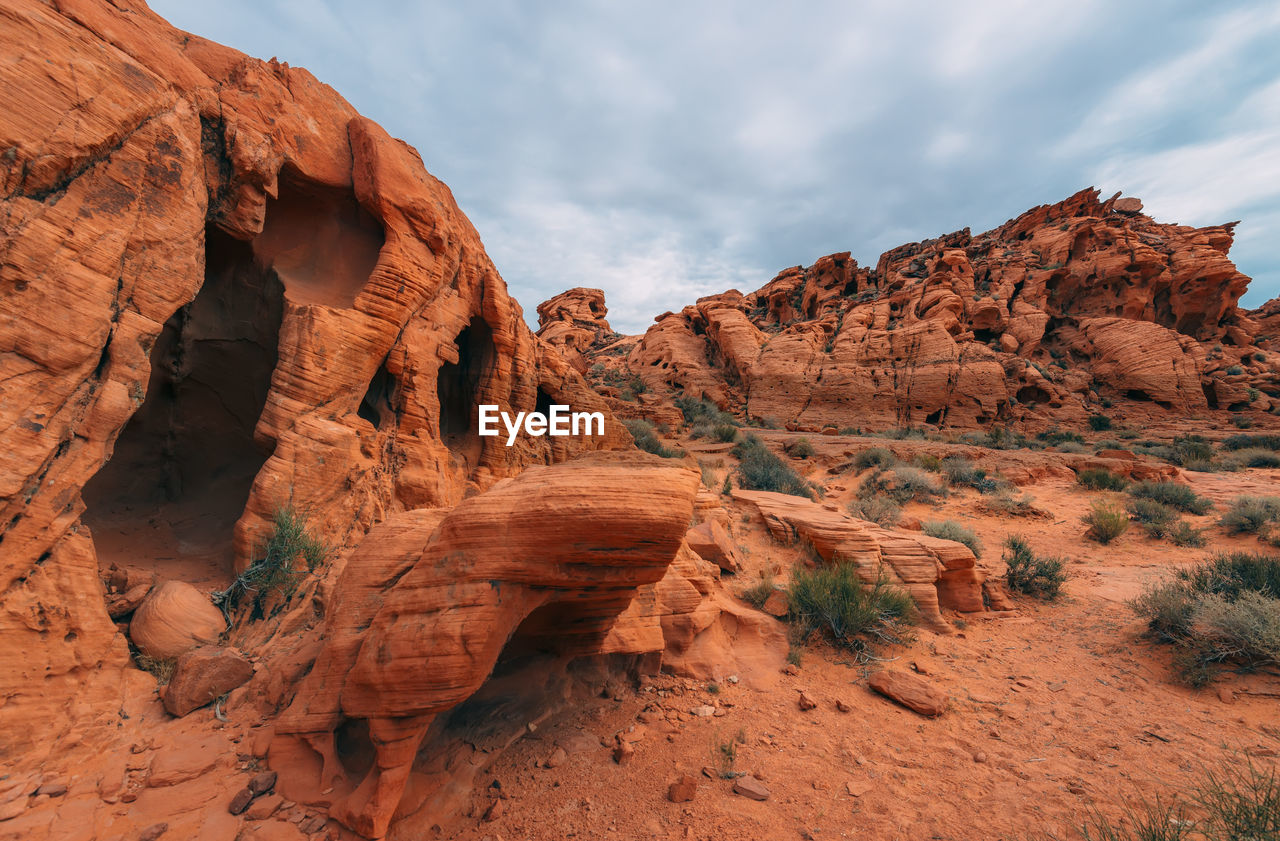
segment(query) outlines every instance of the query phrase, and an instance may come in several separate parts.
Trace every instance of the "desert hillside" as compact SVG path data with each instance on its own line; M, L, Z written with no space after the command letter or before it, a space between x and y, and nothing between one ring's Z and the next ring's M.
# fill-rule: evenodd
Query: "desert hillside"
M538 305L536 334L452 194L421 158L304 69L257 59L171 26L138 0L6 0L0 17L0 599L0 839L275 841L326 839L1279 837L1280 793L1280 360L1276 301L1252 312L1237 306L1250 281L1230 260L1234 225L1194 228L1151 220L1138 200L1086 190L975 237L967 230L890 250L868 269L844 252L784 271L749 295L731 290L659 316L641 337L614 333L602 291L577 287ZM588 422L560 435L550 420L565 405ZM527 420L489 435L486 412Z

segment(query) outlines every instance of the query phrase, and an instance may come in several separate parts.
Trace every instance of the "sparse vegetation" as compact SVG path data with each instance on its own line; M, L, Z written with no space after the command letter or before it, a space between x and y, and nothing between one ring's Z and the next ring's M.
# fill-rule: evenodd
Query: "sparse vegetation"
M900 505L913 500L927 502L946 495L946 490L934 475L914 467L900 465L890 470L878 470L862 481L857 492L858 498L868 498L878 496L885 496Z
M1163 538L1167 534L1173 523L1179 519L1178 512L1172 508L1154 500L1145 498L1130 499L1126 506L1132 520L1141 524L1150 536L1157 539Z
M722 425L739 426L738 421L733 415L722 410L709 400L696 398L686 395L682 395L675 398L675 405L682 413L687 424L693 425L704 423L714 426Z
M854 517L872 522L883 528L891 528L896 526L901 517L901 507L886 497L877 495L865 498L856 498L849 503L847 511Z
M757 609L761 609L769 597L776 589L773 578L771 574L762 574L759 581L743 590L739 595L745 601Z
M1175 545L1181 547L1203 547L1207 542L1202 529L1195 528L1185 521L1179 520L1168 529L1167 538Z
M302 577L316 569L330 553L328 546L308 532L306 517L289 504L276 509L273 519L271 536L257 547L254 560L232 583L227 589L213 594L214 601L222 606L224 613L236 607L243 596L252 596L255 611L260 612L263 608L263 599L276 592L286 598L292 595Z
M1012 535L1006 539L1003 558L1007 564L1006 583L1010 590L1048 600L1057 599L1067 576L1064 559L1056 556L1037 556L1024 537Z
M1247 448L1232 452L1223 459L1224 465L1236 468L1275 468L1280 467L1280 455L1273 450L1261 448Z
M1095 501L1092 506L1090 511L1082 517L1082 521L1089 526L1086 536L1102 544L1108 544L1125 532L1128 528L1130 521L1126 511L1111 503L1102 501Z
M1091 414L1088 419L1088 424L1093 431L1104 431L1112 428L1112 421L1109 416L1102 414Z
M973 553L976 558L982 558L983 548L981 541L973 531L952 520L928 522L923 524L923 531L926 535L936 538L958 542L968 547Z
M814 495L811 486L775 454L756 435L744 434L731 452L739 461L738 474L740 487L746 489L772 491L810 498Z
M896 457L888 448L874 447L859 452L854 458L853 463L856 469L860 471L872 467L888 468L893 466L898 462Z
M971 487L984 494L995 492L1005 484L998 479L988 476L986 469L974 466L972 462L961 457L952 456L942 460L941 465L941 472L951 487Z
M994 513L1006 516L1017 516L1024 517L1037 516L1043 513L1034 506L1035 499L1031 494L1023 492L1016 495L1011 489L1005 488L986 498L983 504L986 509Z
M1149 630L1157 640L1174 644L1178 649L1175 665L1184 681L1199 687L1211 681L1223 664L1230 663L1248 669L1280 667L1280 558L1257 553L1237 552L1219 554L1197 566L1177 571L1172 578L1152 586L1130 604L1139 615L1147 619Z
M1128 492L1133 498L1150 499L1181 511L1197 515L1203 515L1213 508L1211 501L1196 494L1190 487L1172 482L1143 481L1129 487Z
M1280 519L1280 497L1243 495L1235 498L1221 518L1219 523L1231 534L1250 533L1263 537L1267 537L1273 524Z
M623 424L631 434L637 446L646 452L666 458L679 458L685 455L683 451L666 447L657 436L656 429L651 422L641 419L625 419Z
M1247 449L1265 449L1275 451L1280 451L1280 434L1236 434L1223 440L1222 445L1225 449L1233 451Z
M794 570L788 594L791 615L805 636L817 631L827 635L834 643L864 653L869 642L901 643L911 640L910 627L916 622L917 612L913 601L908 594L892 586L883 577L870 586L863 582L853 564L844 562L812 570L801 567Z
M808 438L802 437L788 443L784 448L788 455L797 459L804 459L811 458L815 453L813 445Z
M176 667L176 659L158 659L137 651L134 655L134 663L142 670L148 672L156 677L159 686L164 686L168 684L172 677Z
M1121 491L1127 487L1128 483L1127 479L1104 468L1088 468L1080 471L1077 475L1077 483L1089 490L1098 490Z

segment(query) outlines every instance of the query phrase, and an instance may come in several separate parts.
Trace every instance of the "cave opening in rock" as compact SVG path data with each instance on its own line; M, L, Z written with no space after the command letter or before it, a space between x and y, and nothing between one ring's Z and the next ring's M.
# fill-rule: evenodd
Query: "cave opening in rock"
M150 354L151 374L145 397L115 443L112 457L84 487L84 522L91 528L100 566L142 569L198 585L223 585L231 579L233 566L233 529L246 504L253 481L269 454L255 443L253 431L264 407L277 357L277 342L283 311L283 287L276 273L255 260L251 246L210 227L207 232L205 282L193 301L176 312L164 326Z
M482 443L478 434L478 403L483 384L491 372L496 356L491 327L479 316L472 318L455 340L458 358L456 363L448 362L442 364L437 376L437 395L440 409L439 424L441 437L452 452L470 465L477 463Z
M373 425L376 429L381 428L383 424L395 417L394 401L397 387L396 379L387 371L385 359L375 373L357 410L358 416Z

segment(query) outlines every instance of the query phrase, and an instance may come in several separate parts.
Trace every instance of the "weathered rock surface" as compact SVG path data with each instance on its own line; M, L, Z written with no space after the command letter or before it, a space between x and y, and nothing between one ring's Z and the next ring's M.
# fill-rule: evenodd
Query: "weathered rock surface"
M184 582L178 581L167 581L151 591L134 613L129 628L130 637L136 647L143 653L160 660L172 659L199 645L216 643L226 629L226 621L220 610L214 606L207 594Z
M930 537L916 532L884 529L800 497L774 492L734 490L733 497L758 509L774 539L787 544L805 540L825 563L853 563L863 580L873 584L881 575L911 595L919 610L922 624L940 633L953 633L954 629L939 612L942 607L969 612L984 611L983 584L987 577L986 569L979 566L972 552L962 544Z
M407 508L450 506L529 465L557 462L587 450L630 446L629 435L610 417L602 437L522 438L513 446L476 435L476 403L493 403L512 412L560 402L588 412L606 407L558 352L533 337L468 219L410 146L392 138L305 70L256 59L171 27L140 3L13 1L0 10L0 116L0 416L6 446L0 451L0 635L0 739L9 750L53 751L80 718L118 709L129 653L103 602L98 565L158 566L161 557L207 561L209 583L245 567L268 535L273 512L286 503L308 513L319 537L338 548L353 545L372 524Z
M432 720L479 689L502 652L552 648L565 655L610 652L659 651L663 646L661 633L612 634L641 586L658 584L681 547L698 484L696 473L648 455L601 455L546 468L533 468L457 506L440 521L418 529L398 525L396 517L373 531L352 555L334 589L334 602L327 616L324 650L277 725L270 756L274 767L288 766L286 797L307 802L334 802L330 814L370 838L383 835L403 792L413 758ZM336 753L336 729L351 719L367 722L377 762L363 779L346 781ZM322 797L337 775L340 795Z
M1044 427L1056 422L1079 422L1107 400L1118 414L1188 413L1215 409L1268 408L1280 395L1280 366L1264 354L1255 358L1255 337L1280 335L1260 325L1280 321L1275 306L1247 314L1236 306L1249 281L1228 259L1234 224L1198 228L1158 223L1143 214L1136 198L1105 200L1090 188L1054 205L1037 207L987 233L974 236L967 230L886 251L873 268L861 267L846 252L821 258L810 267L790 267L749 296L733 290L661 316L635 344L625 363L656 394L682 393L797 429L933 424L966 427L1002 422ZM598 352L588 358L612 363Z
M607 311L603 291L598 289L574 288L541 303L537 307L539 327L536 336L555 347L582 373L587 369L585 354L590 350L601 347L618 337L606 321Z

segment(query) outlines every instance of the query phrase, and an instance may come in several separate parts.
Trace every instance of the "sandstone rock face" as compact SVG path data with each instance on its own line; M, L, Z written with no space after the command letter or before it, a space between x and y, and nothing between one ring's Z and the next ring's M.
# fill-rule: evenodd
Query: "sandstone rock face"
M312 802L334 802L330 814L369 838L383 835L401 798L415 753L434 718L476 692L501 657L550 648L563 655L658 651L664 646L660 626L652 620L655 634L613 634L640 588L661 581L682 544L698 484L697 474L654 456L602 454L547 468L533 468L457 506L436 524L428 517L420 529L392 520L372 531L354 552L335 586L321 654L278 724L269 759L275 767L288 766L286 797ZM365 778L346 781L337 754L337 729L350 720L366 721L376 761ZM339 775L340 796L322 795ZM618 642L634 642L629 652Z
M139 3L13 1L0 10L0 112L0 417L7 444L0 453L0 635L1 742L10 750L51 750L78 715L117 708L128 651L103 606L98 564L156 568L165 556L213 586L250 562L269 533L271 514L285 503L307 512L320 537L336 547L353 545L372 524L406 508L450 506L529 465L558 462L587 450L631 445L627 434L611 417L602 438L522 438L513 446L476 435L476 405L484 401L514 412L559 402L587 412L606 408L559 353L532 336L470 223L410 146L389 136L305 70L256 59L172 28Z
M141 652L160 660L172 659L199 645L216 643L226 628L226 621L220 610L211 603L209 596L183 581L168 581L153 590L137 609L130 624L130 638Z
M535 335L556 348L580 371L586 371L585 354L592 349L603 346L617 337L606 320L607 312L603 291L598 289L573 288L538 305L539 329Z
M626 364L654 394L681 393L793 429L927 425L971 427L1001 422L1043 427L1059 422L1080 422L1106 400L1139 418L1151 413L1270 407L1280 369L1268 358L1254 358L1260 318L1280 321L1275 307L1249 315L1236 306L1249 281L1228 259L1234 225L1194 228L1159 223L1142 214L1137 199L1101 200L1095 190L1085 190L1055 205L1038 207L978 237L965 230L893 249L880 257L874 269L859 266L847 253L830 255L807 267L791 267L748 296L732 290L659 317L631 351Z
M984 611L982 586L988 575L968 548L956 542L932 538L919 533L884 529L824 507L804 498L773 492L734 490L733 498L757 507L774 539L788 544L806 540L826 563L854 563L862 580L873 584L883 573L893 583L911 595L919 610L922 624L940 633L954 633L954 628L941 616L941 606L967 612Z

